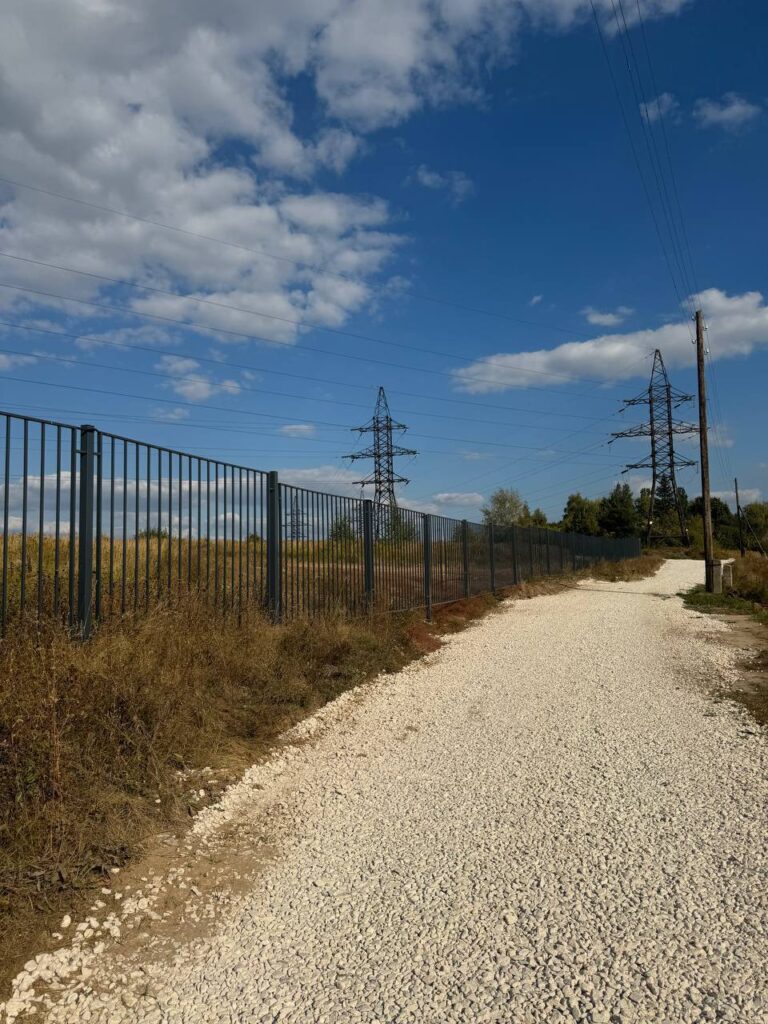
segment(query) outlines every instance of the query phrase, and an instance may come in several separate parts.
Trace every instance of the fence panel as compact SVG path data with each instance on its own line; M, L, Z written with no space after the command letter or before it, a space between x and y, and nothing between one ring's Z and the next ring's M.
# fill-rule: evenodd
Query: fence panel
M66 424L0 412L0 464L2 470L2 564L0 590L0 627L4 633L8 621L32 617L39 619L52 614L73 621L76 613L77 581L77 538L79 429Z
M463 547L461 522L447 517L432 515L431 520L432 534L431 587L433 604L439 604L461 599L464 595Z
M484 524L467 523L468 567L469 571L468 590L470 596L491 592L492 587L489 548L490 543L489 528Z
M100 431L98 438L95 514L95 576L94 609L97 617L131 610L136 611L195 592L226 614L265 604L266 597L266 474L250 468L226 463Z
M323 610L339 609L351 612L361 612L366 603L363 500L326 494L290 485L281 485L281 543L282 611L284 615L314 614Z
M585 537L536 527L494 527L281 484L273 474L94 429L0 412L0 471L2 475L2 564L0 624L52 615L87 634L91 620L140 611L194 592L224 615L268 607L276 619L337 609L357 614L365 609L402 610L449 602L544 575L586 568L598 560L634 557L640 553L640 540Z
M374 565L375 607L384 610L403 610L419 607L424 603L424 538L423 513L411 510L374 504ZM432 556L434 560L435 542L433 537L432 544Z

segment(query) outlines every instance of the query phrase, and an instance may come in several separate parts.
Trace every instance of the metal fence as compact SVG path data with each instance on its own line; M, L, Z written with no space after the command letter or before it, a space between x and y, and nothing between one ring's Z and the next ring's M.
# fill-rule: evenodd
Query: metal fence
M429 616L432 606L509 586L534 578L586 567L601 559L618 560L640 554L640 540L587 537L540 528L478 524L282 484L275 473L210 459L95 429L0 412L0 465L2 469L2 587L0 609L2 631L10 621L55 616L87 635L94 620L142 610L193 592L224 614L242 614L250 608L267 609L275 619L336 609L351 611L425 609Z

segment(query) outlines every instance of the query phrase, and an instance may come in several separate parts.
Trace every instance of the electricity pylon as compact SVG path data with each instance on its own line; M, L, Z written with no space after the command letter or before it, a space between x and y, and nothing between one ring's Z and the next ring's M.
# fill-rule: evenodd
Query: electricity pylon
M303 539L306 516L301 509L298 495L294 494L291 499L291 503L289 511L289 536L291 540L296 541Z
M676 477L676 469L697 465L694 461L675 454L674 435L684 435L698 432L695 425L677 420L673 416L673 410L684 403L693 400L693 396L679 391L670 384L660 350L656 349L650 381L648 388L635 398L624 401L624 408L640 405L649 405L649 422L637 425L625 431L612 434L611 443L618 438L649 437L651 449L645 460L625 466L624 473L634 469L652 469L652 479L646 527L646 543L651 544L653 540L668 540L663 531L663 523L657 524L654 516L658 485L661 479L666 477L671 486L679 528L680 539L683 546L689 546L689 537L685 519L685 511L680 498Z
M372 485L374 490L376 532L378 537L389 522L391 513L385 510L397 508L395 488L396 484L407 484L410 480L395 472L394 457L418 455L416 451L402 447L394 443L393 436L396 431L401 433L407 430L406 426L393 420L391 416L384 388L379 387L377 400L373 416L369 422L353 430L362 435L368 433L374 435L370 447L343 457L353 461L373 459L373 471L369 476L354 482L363 489Z

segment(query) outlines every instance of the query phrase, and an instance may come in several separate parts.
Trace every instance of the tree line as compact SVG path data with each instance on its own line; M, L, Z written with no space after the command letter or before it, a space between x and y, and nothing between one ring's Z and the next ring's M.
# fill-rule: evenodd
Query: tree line
M502 525L539 526L592 536L603 536L620 538L645 536L651 490L644 487L636 497L628 484L617 484L606 496L590 499L577 492L569 495L560 521L550 521L540 508L531 512L528 504L516 490L501 487L491 495L488 502L481 510L484 521ZM654 511L655 532L670 538L669 545L678 546L679 529L672 485L668 477L662 474L658 482ZM761 545L768 550L768 502L753 502L743 508L742 528L746 547L756 549ZM711 497L714 538L722 548L736 549L739 545L739 519L722 499ZM683 488L678 487L692 546L697 547L703 543L702 500L699 496L691 501Z

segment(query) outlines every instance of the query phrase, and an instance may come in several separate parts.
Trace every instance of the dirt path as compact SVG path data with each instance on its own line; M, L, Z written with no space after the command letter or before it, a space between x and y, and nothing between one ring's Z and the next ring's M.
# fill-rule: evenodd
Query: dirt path
M521 601L464 632L428 660L335 703L297 733L313 740L286 750L270 764L251 771L218 808L206 810L196 824L196 845L180 850L171 871L120 903L116 935L105 936L104 918L116 893L107 891L90 935L33 965L18 985L12 1015L42 997L46 1021L160 1024L446 1022L588 1022L609 1024L716 1021L762 1024L767 1021L768 920L765 830L765 739L743 710L708 696L732 678L735 653L716 638L728 626L688 611L674 594L700 580L701 563L667 562L656 578L632 584L590 584L558 596ZM205 891L188 881L205 857L220 868L216 885ZM279 852L250 874L244 849L256 856L266 840ZM183 917L168 911L169 889L188 898Z

